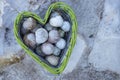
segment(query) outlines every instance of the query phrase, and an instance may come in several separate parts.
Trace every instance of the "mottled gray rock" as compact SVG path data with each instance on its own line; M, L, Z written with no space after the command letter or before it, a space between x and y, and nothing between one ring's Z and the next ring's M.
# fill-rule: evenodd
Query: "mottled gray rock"
M92 52L90 53L89 60L90 63L93 63L94 67L95 67L99 70L106 71L104 70L108 70L116 72L120 74L120 66L119 68L120 64L120 11L119 7L120 5L119 0L106 0L105 5L104 13L103 18L99 26L99 28L95 42L93 48Z
M29 8L29 4L28 0L23 1L25 0L15 0L17 1L11 0L6 0L6 1L10 6L12 8L18 12L25 11L27 11Z
M10 55L18 53L20 50L21 52L21 48L17 43L14 36L13 29L13 24L15 23L13 23L16 17L17 13L16 11L12 9L8 4L5 8L4 6L4 14L2 15L2 19L3 23L2 24L2 28L0 28L0 37L1 35L0 41L2 44L0 46L1 51L0 49L0 55L5 56L7 56L7 54L10 58Z
M7 4L6 5L4 0L1 0L0 3L0 27L2 27L2 21L3 23L2 16L4 12L4 8Z

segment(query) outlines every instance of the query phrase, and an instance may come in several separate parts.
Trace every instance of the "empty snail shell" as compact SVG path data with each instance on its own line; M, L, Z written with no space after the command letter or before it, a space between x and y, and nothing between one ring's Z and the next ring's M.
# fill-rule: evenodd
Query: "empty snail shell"
M45 57L45 55L41 50L41 46L37 46L35 50L35 52L39 55L43 57Z
M68 21L64 21L63 24L62 28L61 26L62 30L64 30L66 32L68 32L70 29L70 23Z
M51 25L55 27L61 27L63 24L63 20L62 16L58 15L53 15L55 16L51 17L49 21L50 25Z
M60 51L61 51L59 48L55 47L54 50L53 55L57 56L60 55Z
M44 54L48 55L52 54L54 50L54 46L50 43L46 42L47 43L42 44L41 49Z
M32 48L35 48L36 47L36 43L35 36L33 33L28 33L30 34L26 34L24 37L24 39L23 39L26 45Z
M56 43L60 38L59 32L56 30L51 30L49 33L49 37L48 41L52 43Z
M56 46L60 49L64 49L66 44L66 42L62 37L56 44Z
M48 31L52 30L53 28L48 22L45 26L45 29Z
M52 55L51 56L47 56L46 59L50 64L56 66L58 63L59 59L60 58Z
M23 27L25 30L29 30L33 29L36 25L36 22L33 18L29 17L31 18L27 18L23 23Z
M46 40L47 42L48 37L48 33L44 28L41 28L37 29L35 33L36 39L37 44L40 44L45 42Z

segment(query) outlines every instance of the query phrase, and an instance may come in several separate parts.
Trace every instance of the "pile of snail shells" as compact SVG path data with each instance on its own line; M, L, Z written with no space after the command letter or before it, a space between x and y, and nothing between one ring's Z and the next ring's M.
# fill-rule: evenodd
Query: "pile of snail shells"
M39 24L38 24L36 20L31 17L25 18L22 24L21 33L22 35L23 33L23 40L26 45L34 50L35 50L36 53L45 58L45 60L47 60L51 65L56 66L58 63L60 58L59 54L60 56L61 50L63 50L65 48L66 44L66 40L64 39L65 33L70 31L71 26L69 22L64 20L62 16L57 12L55 12L51 14L48 23L46 23L43 27Z

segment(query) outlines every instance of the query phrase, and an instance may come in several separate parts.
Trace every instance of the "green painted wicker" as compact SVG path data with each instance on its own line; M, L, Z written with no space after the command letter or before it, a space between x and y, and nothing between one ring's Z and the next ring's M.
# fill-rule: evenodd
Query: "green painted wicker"
M16 18L15 22L14 23L14 34L17 41L26 52L28 54L38 63L41 65L43 65L41 66L47 69L47 70L53 74L59 74L63 72L68 62L73 49L76 42L77 32L77 21L74 13L72 9L66 4L62 2L57 2L52 4L51 4L48 9L44 18L45 19L42 19L37 15L33 13L29 12L25 12L19 13L17 17ZM20 22L23 17L32 17L38 21L38 22L42 24L46 24L46 20L47 21L52 10L53 10L56 9L61 9L67 13L70 17L72 25L72 29L71 33L72 32L70 40L70 43L66 53L66 55L61 63L59 67L52 67L45 63L35 54L22 42L19 34L19 28Z

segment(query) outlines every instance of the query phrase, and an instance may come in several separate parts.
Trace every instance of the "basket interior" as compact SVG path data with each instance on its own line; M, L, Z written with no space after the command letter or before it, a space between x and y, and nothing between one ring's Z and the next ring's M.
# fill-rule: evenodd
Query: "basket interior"
M59 56L60 58L58 64L55 66L51 65L48 61L45 60L45 57L43 57L35 52L35 50L29 47L30 49L33 53L33 54L37 54L35 55L39 56L40 59L45 63L52 67L57 68L60 66L65 56L69 46L72 32L72 28L70 28L70 31L65 33L65 36L63 37L66 41L66 46L65 47L61 52ZM60 9L54 9L56 10L52 10L50 15L54 12L56 12L56 11L60 13L60 14L63 18L65 21L69 21L72 26L72 23L70 17L64 10ZM19 25L19 36L22 42L24 43L23 39L23 35L21 33L21 27L23 23L25 18L29 18L24 16L21 21ZM44 28L45 23L44 25L38 22L36 23L41 25L40 26ZM51 17L49 17L47 21L47 24L49 22L49 18ZM26 46L28 47L27 44ZM36 19L36 21L37 21L37 20Z

